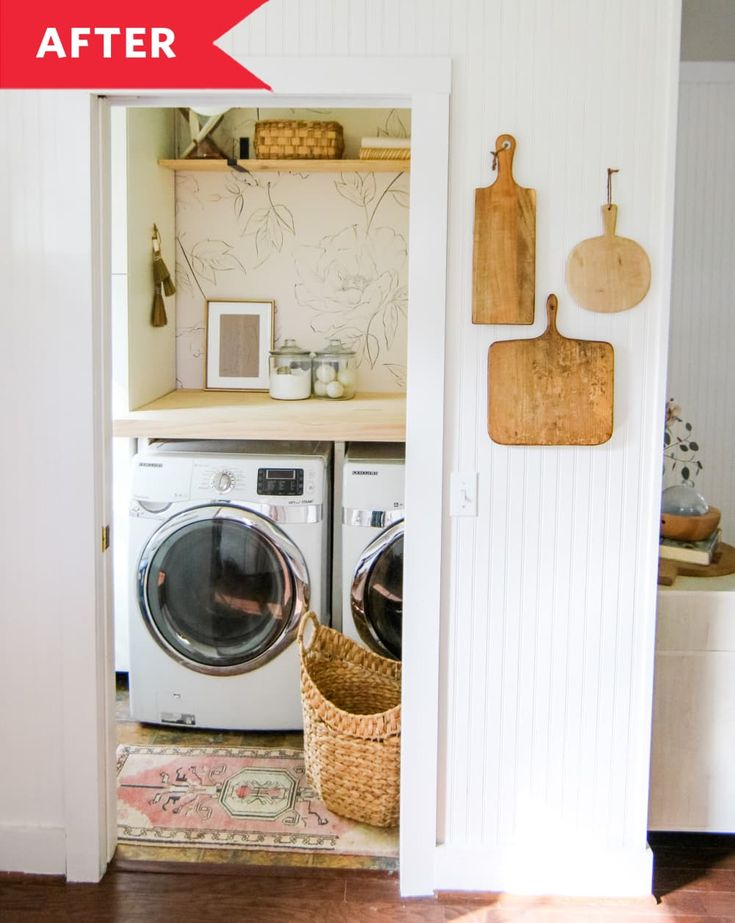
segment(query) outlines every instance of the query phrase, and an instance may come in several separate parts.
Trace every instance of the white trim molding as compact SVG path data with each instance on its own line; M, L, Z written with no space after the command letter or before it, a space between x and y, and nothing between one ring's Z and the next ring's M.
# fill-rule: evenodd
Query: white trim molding
M11 872L21 872L33 874L62 875L66 872L66 839L64 827L55 826L41 826L1 825L0 830L0 869Z
M443 455L431 447L443 445L444 367L447 240L448 148L449 96L435 93L416 94L412 101L412 158L409 230L408 380L406 434L405 521L402 706L400 867L401 891L403 895L427 893L433 891L432 855L437 839L439 664ZM427 504L426 497L437 498Z
M527 844L515 851L478 845L472 848L458 848L447 844L436 848L436 890L500 891L520 895L560 895L574 897L626 898L651 896L653 865L653 854L647 846L639 849L619 849L589 848L588 844L578 842L566 848L548 844L536 852Z
M343 99L342 105L373 106L383 98L402 99L412 110L411 210L409 220L409 299L406 490L407 548L404 569L404 623L416 628L405 630L404 649L400 882L402 895L430 894L435 888L433 855L436 848L441 550L442 530L441 503L425 504L424 496L442 497L443 454L435 448L443 444L444 362L448 172L449 93L451 82L450 58L291 58L245 59L241 62L271 84L275 91L266 98L272 107L297 99L302 103ZM189 104L203 96L214 100L237 95L240 106L244 98L264 100L263 92L187 93ZM181 91L144 96L146 105L170 106L183 97ZM137 104L135 94L110 94L112 104ZM67 740L74 753L75 736L82 731L71 726ZM82 827L81 822L70 817L71 828ZM425 414L428 398L436 412ZM112 673L112 654L108 651L108 672ZM98 748L105 745L104 736L97 736ZM115 784L108 769L108 786Z

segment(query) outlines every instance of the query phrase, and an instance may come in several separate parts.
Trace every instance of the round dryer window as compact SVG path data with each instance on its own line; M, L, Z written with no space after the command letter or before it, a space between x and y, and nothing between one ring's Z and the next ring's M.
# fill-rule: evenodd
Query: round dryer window
M189 510L171 518L147 541L138 566L138 597L145 623L161 647L177 661L196 671L212 674L246 673L273 658L294 639L300 617L308 606L308 573L302 553L277 525L256 513L233 506L210 505Z
M353 578L351 593L351 608L355 625L360 636L371 649L385 657L401 660L403 577L403 551L404 523L402 519L386 529L368 545L360 557Z

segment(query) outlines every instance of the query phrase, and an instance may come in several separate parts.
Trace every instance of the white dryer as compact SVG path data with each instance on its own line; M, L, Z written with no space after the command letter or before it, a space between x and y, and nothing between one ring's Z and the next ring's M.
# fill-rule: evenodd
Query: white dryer
M298 653L295 637L300 615L310 607L328 624L328 594L331 446L325 443L203 442L156 442L133 458L130 533L132 582L130 616L130 716L141 722L225 729L295 730L302 726Z
M351 443L347 448L343 469L342 496L342 632L380 655L401 660L405 446L401 443Z

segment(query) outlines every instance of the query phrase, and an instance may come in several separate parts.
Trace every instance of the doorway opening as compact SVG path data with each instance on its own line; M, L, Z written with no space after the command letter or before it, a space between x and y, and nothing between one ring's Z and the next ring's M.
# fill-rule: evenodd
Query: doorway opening
M416 871L417 878L427 879L427 875L429 868L421 858L423 855L423 860L429 850L432 854L435 840L435 824L431 820L431 829L430 838L425 836L416 838L414 837L413 841L417 848L412 848L416 870L421 862L421 872ZM428 355L424 356L420 364L412 363L410 358L412 347L408 345L407 352L409 357L408 362L409 369L417 368L415 379L418 384L423 376L430 374L433 380L432 385L438 384L441 388L441 378L437 379L435 376L436 370L436 364L431 369L424 365L425 360L431 361L436 358L437 351L440 356L443 351L443 345L440 339L440 342L431 342L431 347ZM432 210L436 213L436 209L437 203L441 222L440 232L438 236L439 251L444 252L444 243L441 229L445 231L446 219L446 179L445 175L440 175L438 179L438 195L433 196L434 201ZM425 256L431 252L431 247L426 244L437 244L437 235L430 232L429 233L418 231L414 228L414 218L412 215L411 220L412 231L411 229L412 239L416 239L420 250L423 250ZM400 207L400 200L402 191L400 186L396 185L390 189L378 190L374 193L381 201L376 204L382 204L386 199L392 200ZM407 600L409 604L408 608L411 609L410 602L411 598L410 591L410 586L413 582L414 587L425 580L424 576L417 580L417 575L420 568L411 568L411 558L409 553L407 564L407 570L406 581L409 586ZM432 802L431 809L435 809L435 803L436 792L435 777L436 767L434 765L429 767L429 773L423 777L429 782L428 791L430 801ZM424 122L424 129L423 136L424 142L429 141L429 135L426 130L431 122L435 120L437 114L435 106L431 117L429 117L429 98L423 100ZM359 184L348 179L345 183L344 196L347 204L354 204L352 201L360 191ZM409 716L413 708L416 709L416 705L412 702L409 702L407 710L404 706L404 757L406 750L406 738L411 739L411 723L406 721L407 712ZM408 828L422 827L422 822L417 820L419 812L414 807L410 807L407 814L408 818ZM415 629L409 629L409 636L406 641L408 654L408 657L404 659L404 663L407 668L407 673L411 674L411 643L410 635L414 633ZM411 753L416 753L415 747L416 739L422 737L422 732L416 727L414 727L413 746L408 750L410 763L412 758ZM415 344L413 348L414 353L422 354L422 335L414 336ZM415 262L410 271L411 278L421 279L426 277L426 272L420 274L416 272L415 258L412 255L411 259ZM418 290L426 288L425 283L419 281L416 286L409 282L409 289L412 299L414 288ZM145 100L145 108L151 108L156 105L161 106L162 101L155 102L151 100ZM443 284L442 286L439 300L441 303L442 333L443 335ZM406 891L412 890L417 888L420 892L426 885L415 884L407 886ZM435 551L438 555L439 541L439 537L438 530L435 531ZM434 740L432 746L434 754L434 763L436 754L436 734L434 725L433 732ZM426 186L429 176L425 175L419 184L419 188ZM420 812L426 818L426 801L421 805ZM436 701L436 691L429 698L429 706ZM438 625L438 592L434 601L437 612L437 627ZM364 98L358 99L358 106L365 107L366 103ZM406 815L406 798L404 797L402 804L402 810ZM221 270L221 265L215 264L213 268L215 273ZM285 212L281 211L281 216L288 224L288 217ZM438 518L434 509L432 516L435 520L435 525L438 525ZM443 158L444 168L446 172L446 150L445 149ZM273 239L265 246L273 248L275 245ZM113 326L117 325L118 321L113 311ZM410 385L412 372L409 372L409 405L410 403ZM118 103L123 102L124 105L130 105L131 101L118 100ZM436 185L437 181L436 173L430 181ZM365 220L369 223L373 215L367 214ZM262 232L260 238L261 243L265 241L264 232ZM443 278L443 261L440 267L440 274ZM417 548L425 542L417 540L416 543ZM398 108L394 105L391 111L398 112ZM405 699L406 682L404 679L404 703ZM431 165L427 162L424 166L431 170ZM129 461L130 450L129 446L126 453ZM424 335L428 332L425 324L423 330ZM433 685L437 682L438 677L433 677ZM133 401L133 404L140 406L140 401ZM414 674L413 683L416 684L417 677ZM396 373L393 368L389 373L392 375ZM435 724L436 716L434 715L431 719ZM366 345L364 349L369 350L371 345ZM410 506L410 499L407 498L407 506ZM406 826L403 824L404 833L401 835L405 835ZM252 219L257 223L259 219L256 217ZM110 799L108 803L114 803L114 799ZM157 363L148 363L153 367ZM130 365L128 364L128 375L130 372ZM338 445L336 450L340 451L341 447ZM411 336L409 331L408 338L410 342ZM231 197L236 198L234 191ZM409 421L411 416L410 408L409 410ZM320 101L321 105L324 106L324 101ZM431 156L426 159L431 162ZM414 329L419 332L419 326ZM446 132L446 123L443 130ZM366 338L364 343L369 344ZM440 463L439 465L439 478L440 476ZM395 99L390 101L395 104ZM405 441L410 444L410 439ZM418 441L423 443L423 438ZM422 685L420 680L417 685ZM272 103L272 97L268 101ZM276 209L276 215L280 211ZM190 257L192 252L190 249L189 253ZM421 519L420 513L417 518ZM422 728L426 729L425 723ZM422 756L426 755L424 750ZM414 179L411 182L413 187ZM254 234L257 236L257 229ZM434 98L430 102L435 102ZM441 111L439 114L441 121ZM234 183L231 188L235 188ZM374 358L369 355L369 359ZM421 446L416 446L419 450ZM233 209L237 207L232 205ZM438 630L436 636L438 639ZM433 812L430 809L429 814ZM402 856L402 865L404 860ZM339 102L344 105L343 101ZM411 575L413 570L414 576ZM446 116L446 109L444 113ZM142 438L149 438L145 436ZM413 194L413 188L411 190Z

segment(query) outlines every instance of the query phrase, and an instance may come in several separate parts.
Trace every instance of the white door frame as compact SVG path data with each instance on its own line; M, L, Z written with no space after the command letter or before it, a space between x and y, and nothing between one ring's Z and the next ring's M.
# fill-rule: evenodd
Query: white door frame
M412 156L410 178L408 347L404 585L400 868L401 894L416 895L433 892L437 823L440 591L442 523L443 434L449 102L451 75L449 58L249 58L241 62L275 88L273 93L254 91L106 93L107 103L172 106L236 96L238 105L272 105L410 106L412 113ZM85 688L97 687L98 702L106 704L106 714L92 726L80 724L70 710L64 715L68 753L94 752L99 757L93 772L100 803L106 803L92 823L100 828L91 845L89 819L73 813L67 817L67 843L76 843L87 836L87 847L76 864L68 857L68 877L73 880L97 880L103 873L115 844L114 699L110 691L113 668L109 587L97 586L98 637L105 640L106 668L91 663ZM108 389L105 352L109 344L109 304L100 285L95 287L95 316L102 317L108 343L96 345L100 353L96 365L98 394ZM93 165L100 164L91 181L101 185L110 132L100 141L93 135ZM104 207L96 209L92 220L93 240L110 242ZM105 101L94 96L92 122L105 124ZM99 409L98 433L109 433L109 410ZM105 472L103 440L98 438L96 470ZM75 803L79 780L64 782ZM93 201L105 201L105 191L93 189Z

